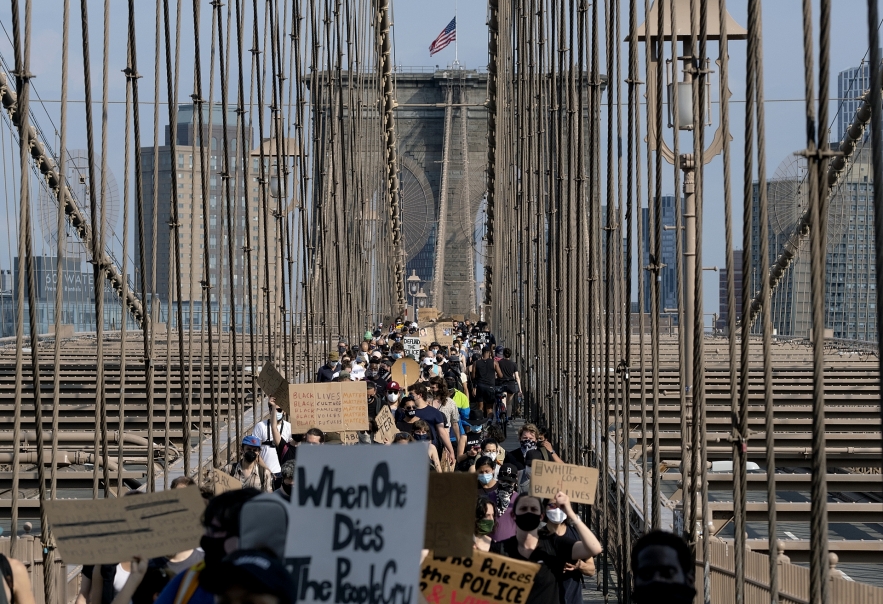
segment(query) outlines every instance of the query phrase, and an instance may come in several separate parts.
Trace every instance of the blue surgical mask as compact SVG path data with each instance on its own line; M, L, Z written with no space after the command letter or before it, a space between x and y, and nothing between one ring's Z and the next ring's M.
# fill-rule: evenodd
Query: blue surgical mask
M279 411L277 411L276 414L276 420L278 421L282 421L283 417L283 412Z
M393 353L393 358L398 359L402 358L402 355L399 353Z
M478 474L478 480L481 484L486 485L493 479L493 474L491 473L486 473L482 474Z

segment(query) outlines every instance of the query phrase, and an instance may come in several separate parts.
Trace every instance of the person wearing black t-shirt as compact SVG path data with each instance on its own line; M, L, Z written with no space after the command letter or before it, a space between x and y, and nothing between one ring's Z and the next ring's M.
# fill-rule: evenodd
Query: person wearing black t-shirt
M540 563L541 567L527 600L527 604L565 604L561 596L561 585L566 578L566 572L576 561L591 558L601 553L602 548L601 544L570 506L569 496L559 491L552 501L565 512L566 518L570 520L580 539L576 541L568 537L546 532L539 534L539 527L544 515L543 503L536 497L524 495L520 496L515 504L514 516L516 525L516 535L503 541L493 543L490 551L502 554L514 559Z

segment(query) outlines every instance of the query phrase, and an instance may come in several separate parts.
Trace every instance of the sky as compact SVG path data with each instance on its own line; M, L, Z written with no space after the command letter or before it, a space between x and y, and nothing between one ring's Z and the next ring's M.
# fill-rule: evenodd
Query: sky
M457 58L466 69L487 67L486 2L446 0L392 0L394 60L401 68L447 66ZM803 56L800 0L768 0L763 3L763 45L766 124L767 176L772 176L781 161L791 153L805 147L803 120ZM31 72L35 73L34 87L47 104L33 107L37 120L48 136L59 126L58 103L60 88L62 0L33 0L34 10ZM124 117L125 79L121 71L125 66L126 2L111 1L109 72L109 164L123 190L122 130ZM858 65L868 52L865 0L836 0L832 18L831 95L837 95L836 72ZM742 165L744 116L745 42L730 43L730 68L733 202L735 247L741 247ZM722 162L719 156L706 167L703 266L724 266L723 193ZM85 128L83 116L83 58L80 44L79 1L70 2L72 14L69 97L72 102L69 116L68 148L85 148ZM154 2L139 0L136 5L141 99L153 101ZM89 0L92 86L95 103L101 99L102 35L102 1ZM15 254L15 219L6 205L0 218L0 268L10 268L10 257ZM428 46L457 12L459 42L430 58ZM12 48L7 38L11 22L8 2L0 6L0 50L7 63L12 63ZM718 274L705 273L705 313L718 311ZM192 23L188 15L182 30L182 66L192 62ZM153 108L145 104L142 109L142 145L152 145ZM728 11L740 25L747 25L746 0L728 0ZM208 62L209 2L200 2L202 12L203 63ZM186 102L193 83L187 69L182 69L181 102ZM672 169L665 169L663 194L673 193ZM624 1L622 29L624 38L628 27L627 5ZM16 193L8 176L4 192L8 199ZM160 128L168 122L165 104L160 111ZM714 123L707 136L708 140L717 124L717 105L712 110ZM818 29L818 0L814 0L816 36ZM837 109L837 99L831 101L832 125ZM643 23L643 1L638 1L639 20ZM95 119L100 120L101 107L94 105ZM100 131L96 135L96 151L100 150ZM190 11L190 0L184 0L185 11ZM681 146L690 142L682 135ZM38 234L36 253L41 252ZM4 125L7 146L9 133ZM627 96L623 83L622 98ZM716 56L715 45L709 51ZM600 139L606 141L606 129Z

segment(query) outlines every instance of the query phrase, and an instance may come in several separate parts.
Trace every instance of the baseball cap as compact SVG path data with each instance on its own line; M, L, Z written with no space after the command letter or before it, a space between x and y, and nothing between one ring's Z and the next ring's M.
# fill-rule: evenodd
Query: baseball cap
M363 339L366 340L371 340L372 338L372 332L370 331L366 331L364 334Z
M423 360L423 364L427 366L432 366L435 362L435 361L433 357L425 357Z
M338 352L334 351L329 353L327 359L333 361L337 361L339 360L339 356Z
M399 391L401 390L400 386L397 382L393 381L389 381L386 387L387 392L388 391Z
M517 469L515 465L510 463L504 463L500 468L498 475L498 480L506 482L514 482L517 478Z
M252 593L273 595L277 597L280 603L295 603L296 589L290 575L280 560L260 550L240 550L225 557L215 572L201 573L199 585L211 593L220 594L234 585L246 588Z
M242 441L242 445L257 447L261 447L261 440L257 436L251 435L246 435Z

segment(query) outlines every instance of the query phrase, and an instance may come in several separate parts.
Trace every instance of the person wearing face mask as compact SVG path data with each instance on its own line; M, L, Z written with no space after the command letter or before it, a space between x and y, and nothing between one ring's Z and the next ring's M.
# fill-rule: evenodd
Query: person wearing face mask
M282 485L274 492L287 501L289 502L295 478L296 460L291 459L282 464L281 470L282 478Z
M157 598L154 604L214 604L215 600L213 595L199 584L200 577L203 573L216 571L225 557L239 549L240 513L244 504L261 493L257 489L250 488L225 492L210 500L203 515L204 534L199 544L205 555L203 560L185 572L179 574L172 578Z
M541 590L534 596L533 589L527 601L541 601L545 604L564 604L561 594L561 583L565 577L566 569L576 561L591 558L601 553L603 547L586 525L573 510L567 495L559 491L552 501L556 507L564 510L566 519L571 522L579 539L539 530L544 514L545 509L542 502L536 497L525 495L520 496L515 504L514 516L517 529L514 537L493 543L491 551L519 560L531 561L541 564L541 569L536 578L534 588Z
M479 456L476 461L475 466L475 471L478 483L478 491L479 495L485 497L496 505L498 483L494 475L495 462L488 457L484 456Z
M396 381L391 381L386 384L385 393L385 402L389 407L394 416L401 403L401 387Z
M537 448L537 443L539 432L538 428L532 423L526 423L519 429L518 436L520 444L518 448L506 452L506 461L514 464L519 470L523 470L525 466L525 456L528 452Z
M264 464L274 476L276 489L281 483L281 462L277 454L276 448L280 442L287 442L291 436L291 424L285 420L282 409L276 405L274 397L269 397L267 404L269 409L270 419L255 425L252 432L261 442L260 456Z
M565 565L563 578L559 583L559 592L561 604L582 604L583 576L594 576L595 572L594 558L590 558L586 560L576 560ZM539 534L566 536L575 541L581 539L575 528L567 519L566 511L553 501L547 501L545 514L546 524Z
M690 549L684 540L675 534L655 529L639 538L633 548L630 562L634 586L632 594L633 601L639 604L689 604L693 602L696 594L695 583L695 561Z
M396 428L402 433L413 435L416 423L421 420L417 415L415 403L411 397L407 397L402 400L394 416Z
M439 449L440 455L445 455L447 464L453 465L455 457L454 450L449 437L450 426L445 416L429 404L429 389L425 383L417 382L409 387L408 391L414 400L416 417L425 421L429 424L433 445Z
M338 372L338 367L340 358L340 354L335 351L329 353L327 356L326 363L318 369L316 378L316 382L323 383L332 382L336 376L335 374Z
M482 444L482 456L489 458L493 463L493 469L494 477L496 478L499 472L499 470L502 464L502 459L498 459L498 443L491 439L485 439Z
M442 472L442 468L436 448L430 445L430 426L423 420L418 420L412 424L413 429L412 438L417 442L427 442L430 462L430 470L438 472Z
M243 438L241 445L241 454L238 462L233 463L228 473L241 481L243 488L255 488L265 492L272 492L274 478L271 472L258 461L261 448L261 442L255 435L248 435Z
M474 531L474 543L473 548L480 551L489 552L492 542L491 535L495 525L495 511L494 504L485 497L479 495L476 507L476 521Z

